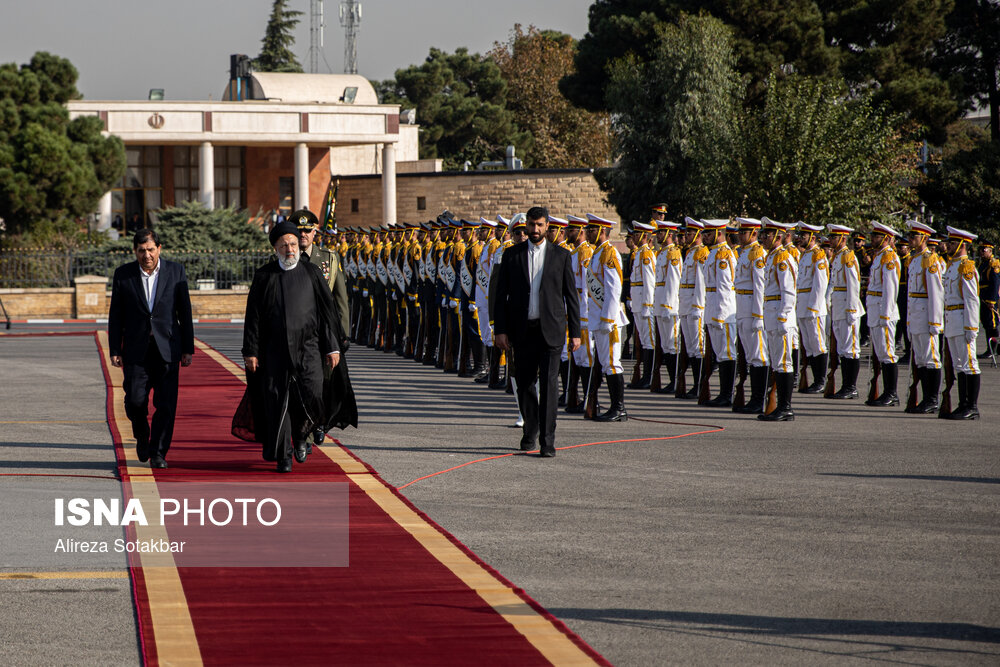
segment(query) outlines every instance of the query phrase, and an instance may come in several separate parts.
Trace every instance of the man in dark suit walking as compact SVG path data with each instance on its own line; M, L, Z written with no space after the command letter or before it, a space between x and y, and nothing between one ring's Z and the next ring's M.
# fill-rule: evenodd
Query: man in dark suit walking
M109 343L112 366L123 368L126 413L131 422L139 461L151 460L152 468L167 468L165 458L171 442L178 395L179 365L190 366L194 351L193 325L190 298L184 269L180 264L160 259L161 245L155 231L141 228L134 235L133 246L137 260L118 267L114 274L108 323ZM146 419L150 390L153 394L154 413L151 426Z
M579 347L581 338L578 300L569 251L547 241L548 211L542 207L532 207L527 213L528 242L508 247L499 266L494 315L495 344L500 348L513 351L519 405L524 419L523 433L520 446L523 451L534 450L536 439L540 441L540 457L555 456L554 436L558 398L559 365L562 347L569 336L568 347L570 353ZM537 379L541 392L540 397L535 387Z

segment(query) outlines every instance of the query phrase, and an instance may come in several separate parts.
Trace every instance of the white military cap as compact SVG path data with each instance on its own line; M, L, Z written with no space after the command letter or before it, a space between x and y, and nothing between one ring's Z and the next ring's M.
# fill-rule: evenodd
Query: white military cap
M796 224L797 229L804 232L818 233L825 229L821 226L812 225L808 224L803 221L798 221Z
M684 221L685 227L694 229L703 230L705 225L700 221L699 221L685 215Z
M587 226L598 226L610 229L615 224L612 220L605 219L590 213L586 214L587 218Z
M480 219L481 224L490 227L494 228L498 226L498 222L489 220L481 216Z
M872 234L881 234L895 238L901 236L895 229L877 221L872 221Z
M833 224L828 224L827 229L829 234L840 234L847 235L853 233L854 229L843 225Z
M910 232L922 234L930 236L935 233L933 228L928 225L917 220L908 220L906 223Z
M666 229L675 230L681 227L681 224L676 222L664 220L655 221L658 229Z
M765 216L762 216L761 222L764 229L769 229L781 231L788 231L794 228L795 224L787 224L776 221Z
M745 230L760 229L762 225L762 221L754 218L742 217L737 217L736 220L739 224L740 230Z
M704 225L705 229L715 230L720 229L727 227L729 221L724 219L701 219L701 221Z
M652 232L656 230L656 226L654 225L633 220L632 224L634 229L641 232Z
M971 242L976 240L978 236L968 231L948 226L946 228L949 239L954 239Z
M498 214L496 217L497 222L506 226L509 226L510 222L510 220L506 218L505 219L502 215Z
M555 216L549 215L548 220L549 224L557 227L564 228L568 226L568 220L560 218Z

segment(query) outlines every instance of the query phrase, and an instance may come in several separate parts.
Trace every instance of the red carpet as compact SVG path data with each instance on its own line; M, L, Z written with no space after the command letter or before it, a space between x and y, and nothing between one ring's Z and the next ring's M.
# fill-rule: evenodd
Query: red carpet
M108 388L108 416L125 493L142 492L151 481L160 491L179 481L236 481L255 484L298 481L349 481L349 567L285 568L131 567L145 664L329 665L608 664L600 655L558 621L416 509L366 465L339 446L327 445L290 473L280 476L261 458L259 448L230 436L230 419L245 388L230 362L203 346L191 367L181 370L181 393L168 470L154 471L136 460L129 426L121 405L120 372L108 364L105 336L97 334Z

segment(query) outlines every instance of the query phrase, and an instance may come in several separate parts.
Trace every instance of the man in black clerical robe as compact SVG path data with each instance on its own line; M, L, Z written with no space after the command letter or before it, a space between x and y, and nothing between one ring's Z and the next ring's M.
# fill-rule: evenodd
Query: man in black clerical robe
M357 411L345 364L341 359L334 302L320 269L311 263L300 261L298 228L287 222L275 226L269 236L278 257L256 271L247 299L242 352L247 370L247 392L233 420L233 432L237 437L262 443L264 460L276 461L279 473L291 471L293 454L298 463L304 462L307 454L306 436L318 425L337 426L357 425ZM324 391L324 364L333 368L328 390Z

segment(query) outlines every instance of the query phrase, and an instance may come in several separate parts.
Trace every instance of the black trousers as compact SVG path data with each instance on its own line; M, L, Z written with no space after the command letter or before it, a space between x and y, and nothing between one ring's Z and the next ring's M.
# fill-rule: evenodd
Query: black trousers
M518 401L524 421L522 442L533 442L538 438L541 451L554 451L554 439L558 402L559 366L562 346L550 347L545 343L538 320L529 320L524 334L514 346L515 369L514 376L517 382ZM538 381L540 392L536 392L535 381Z
M145 444L151 456L165 457L170 446L174 425L178 395L179 362L168 362L163 360L155 343L151 339L142 363L127 363L123 365L126 414L131 422L133 435L141 448ZM150 424L147 418L149 397L152 390L154 413Z

